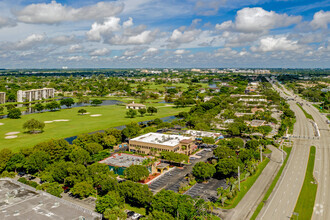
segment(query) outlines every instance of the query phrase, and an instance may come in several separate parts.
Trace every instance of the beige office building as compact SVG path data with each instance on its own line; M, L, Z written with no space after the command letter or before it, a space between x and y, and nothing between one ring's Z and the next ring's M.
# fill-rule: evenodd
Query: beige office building
M146 154L150 154L159 155L159 153L164 151L171 152L181 153L189 155L198 147L194 144L194 140L192 138L179 135L171 135L156 133L151 132L138 137L134 138L129 141L129 151L134 152Z
M54 94L55 90L52 88L42 88L44 89L39 89L27 90L23 91L21 90L17 91L17 102L30 102L32 101L46 99L50 98L54 98Z
M6 93L4 92L0 92L0 104L1 104L5 103L6 99Z

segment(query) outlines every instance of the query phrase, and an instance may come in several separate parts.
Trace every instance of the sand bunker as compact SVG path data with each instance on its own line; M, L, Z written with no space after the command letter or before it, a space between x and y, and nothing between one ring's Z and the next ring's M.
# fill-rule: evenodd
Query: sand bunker
M83 115L87 115L91 113L89 112L85 112L87 113L83 113Z
M103 115L101 114L96 114L92 115L89 116L93 117L98 117Z
M6 136L5 139L13 139L18 137L16 135L12 135L10 136Z
M52 120L55 122L65 122L70 120L67 119L60 119L56 120Z
M4 123L0 123L0 127L2 125L4 125Z
M18 132L11 132L4 134L8 136L19 134L21 132L16 131Z
M55 121L44 121L45 124L52 123Z

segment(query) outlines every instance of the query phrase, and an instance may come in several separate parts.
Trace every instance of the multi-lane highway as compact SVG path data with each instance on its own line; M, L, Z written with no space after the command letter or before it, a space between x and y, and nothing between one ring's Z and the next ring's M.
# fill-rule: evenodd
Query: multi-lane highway
M312 219L319 220L330 219L330 209L329 211L330 203L330 192L329 188L330 184L330 137L329 126L326 122L326 117L319 113L319 112L316 108L309 104L309 105L304 106L306 111L312 115L317 125L320 132L320 139L315 142L316 150L316 158L315 162L314 175L318 183L318 188L314 208Z
M302 110L297 106L295 101L289 101L290 107L295 113L296 117L296 123L294 127L293 136L298 138L293 138L293 144L292 151L285 170L277 185L265 206L261 211L257 219L287 219L291 217L299 195L303 182L307 165L310 146L315 144L317 140L315 136L314 137L315 132L311 122L306 118ZM280 92L283 97L287 97L287 93L290 97L294 96L286 89L284 94L279 88L274 85L274 88Z

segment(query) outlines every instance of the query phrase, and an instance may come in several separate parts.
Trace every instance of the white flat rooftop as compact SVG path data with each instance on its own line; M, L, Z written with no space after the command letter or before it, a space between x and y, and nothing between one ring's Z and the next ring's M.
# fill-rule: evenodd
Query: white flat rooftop
M131 139L131 141L137 141L146 143L150 143L168 146L172 146L173 147L177 145L183 140L187 140L191 139L188 137L177 135L170 135L157 133L153 133L151 132L135 138Z

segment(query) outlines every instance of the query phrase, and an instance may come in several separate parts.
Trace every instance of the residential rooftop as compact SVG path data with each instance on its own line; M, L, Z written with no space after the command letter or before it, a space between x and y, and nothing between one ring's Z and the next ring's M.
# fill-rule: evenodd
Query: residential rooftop
M169 146L173 147L178 145L181 141L186 140L191 140L191 138L179 135L171 135L155 133L151 132L135 138L134 138L129 141L137 141L147 143L151 143L161 145Z

